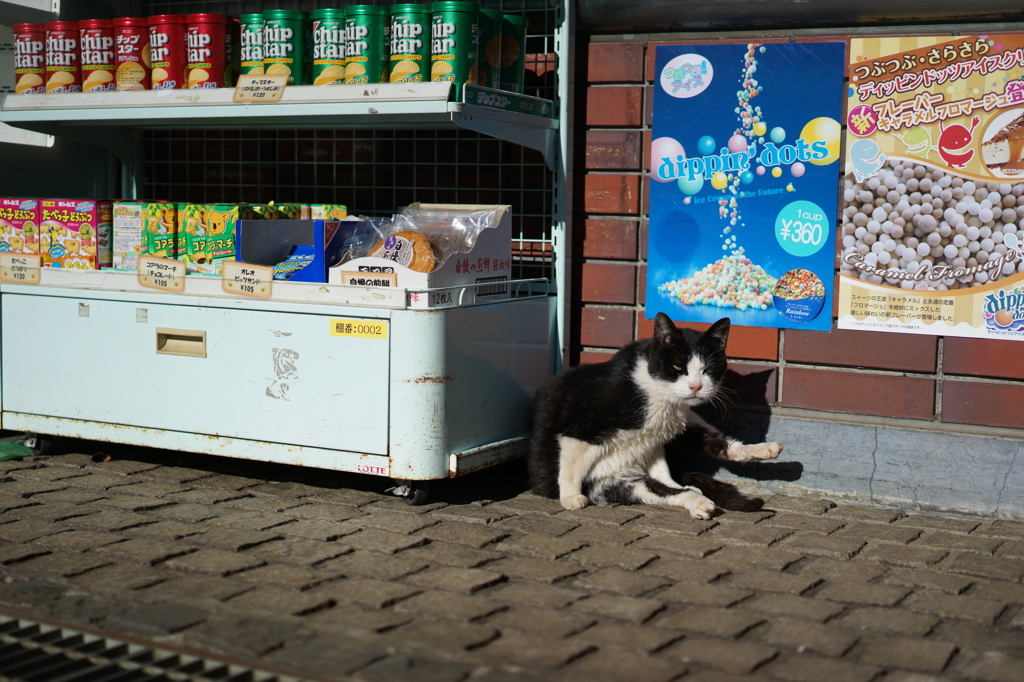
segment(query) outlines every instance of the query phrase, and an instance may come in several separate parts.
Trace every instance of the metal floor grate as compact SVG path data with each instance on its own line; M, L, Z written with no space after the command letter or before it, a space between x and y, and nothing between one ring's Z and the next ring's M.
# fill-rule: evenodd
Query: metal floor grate
M111 637L0 614L0 680L23 682L208 682L304 682L302 678L282 675L245 666L116 639Z

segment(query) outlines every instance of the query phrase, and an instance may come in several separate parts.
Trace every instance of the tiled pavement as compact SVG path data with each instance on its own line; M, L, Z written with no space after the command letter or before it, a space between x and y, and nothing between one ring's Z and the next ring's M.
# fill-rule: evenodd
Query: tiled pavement
M382 493L387 481L298 468L146 450L126 450L107 462L86 452L0 463L0 611L78 626L320 678L376 681L563 680L650 682L672 680L818 682L1024 681L1024 522L932 515L811 498L769 497L764 511L727 512L710 521L693 521L684 512L648 507L592 507L573 512L525 492L520 463L443 484L431 504L414 508Z

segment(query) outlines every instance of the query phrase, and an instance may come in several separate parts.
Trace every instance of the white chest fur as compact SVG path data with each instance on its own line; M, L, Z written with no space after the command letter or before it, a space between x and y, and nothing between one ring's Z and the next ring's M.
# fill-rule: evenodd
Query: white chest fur
M588 468L591 476L597 479L616 480L632 477L647 471L653 459L662 455L664 444L685 430L690 413L690 407L674 393L666 382L657 381L648 374L646 361L641 360L634 373L634 379L647 396L647 409L643 426L639 429L620 431L614 436L600 445L586 445L579 441L572 444L564 442L576 440L563 437L563 449L568 446L577 452L587 451Z

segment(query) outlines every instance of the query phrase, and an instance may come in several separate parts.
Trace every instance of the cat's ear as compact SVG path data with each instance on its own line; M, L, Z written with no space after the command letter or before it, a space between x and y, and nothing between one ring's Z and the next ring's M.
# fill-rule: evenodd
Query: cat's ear
M664 313L659 312L655 318L654 331L654 339L659 343L667 345L679 345L679 340L681 336L681 332L677 329L671 319Z
M716 348L724 352L726 347L731 324L730 318L722 318L716 322L707 330L703 333L703 338L711 341Z

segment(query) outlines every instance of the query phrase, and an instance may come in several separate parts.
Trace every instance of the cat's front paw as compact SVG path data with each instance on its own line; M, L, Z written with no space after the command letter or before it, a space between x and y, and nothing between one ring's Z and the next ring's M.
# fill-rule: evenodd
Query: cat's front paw
M570 510L580 509L588 506L589 502L588 498L581 494L579 495L561 497L560 502L565 509Z
M690 513L692 518L702 520L710 519L716 508L714 502L708 498L702 495L694 495L688 503L687 508Z
M783 450L783 444L777 442L762 443L765 454L758 459L776 459Z
M749 462L776 459L783 449L782 444L777 442L770 442L750 445L734 444L729 450L729 459L733 461L742 462Z

